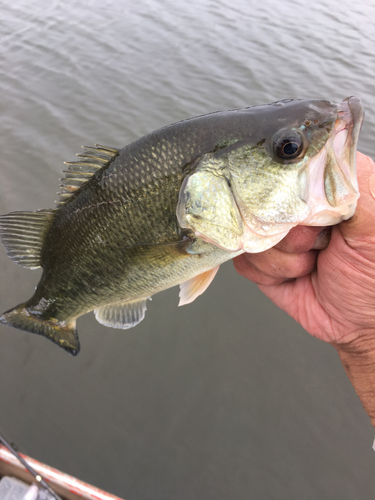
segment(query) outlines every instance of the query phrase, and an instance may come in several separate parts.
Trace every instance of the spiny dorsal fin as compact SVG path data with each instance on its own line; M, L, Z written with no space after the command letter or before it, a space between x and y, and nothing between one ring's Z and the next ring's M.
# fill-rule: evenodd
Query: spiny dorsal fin
M0 216L0 237L8 255L12 261L24 267L35 269L41 267L41 253L46 233L52 220L55 210L52 209L48 210L41 210L34 212L12 212L8 214Z
M136 301L126 302L116 302L99 308L94 311L96 320L105 326L113 328L126 329L130 328L136 325L145 318L146 304L147 297Z
M107 167L112 160L118 155L118 150L97 144L93 147L87 146L81 146L85 149L84 153L77 154L79 161L73 162L63 162L68 166L68 170L63 170L65 177L61 179L62 184L60 184L61 190L59 194L60 198L58 202L56 202L58 207L65 204L76 190L77 190L89 180L90 180L93 175L103 167Z

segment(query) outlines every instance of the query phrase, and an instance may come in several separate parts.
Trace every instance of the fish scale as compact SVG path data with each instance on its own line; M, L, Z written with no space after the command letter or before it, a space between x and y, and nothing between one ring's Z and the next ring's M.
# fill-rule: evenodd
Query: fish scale
M209 286L220 264L246 251L263 251L277 243L295 224L314 224L323 217L326 224L334 224L352 215L358 194L355 188L355 151L363 114L359 99L351 97L337 104L324 100L286 100L268 105L212 113L173 124L151 133L118 150L106 146L85 147L77 162L67 162L57 208L33 212L14 212L0 217L0 235L9 256L16 263L32 268L43 267L43 274L33 296L27 301L4 313L0 321L10 326L45 336L72 354L78 354L79 342L75 326L78 316L94 310L96 319L103 325L126 329L139 323L145 315L147 298L162 290L180 284L180 305L190 303ZM329 204L323 189L329 189ZM340 136L340 149L335 142L336 136Z

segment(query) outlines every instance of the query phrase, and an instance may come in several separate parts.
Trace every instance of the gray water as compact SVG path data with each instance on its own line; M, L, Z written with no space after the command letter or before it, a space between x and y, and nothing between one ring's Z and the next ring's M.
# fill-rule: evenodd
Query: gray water
M100 326L90 313L77 321L82 350L75 359L41 337L0 326L0 428L21 450L64 471L129 500L316 499L365 500L375 498L375 453L371 450L374 432L333 348L313 338L261 294L255 285L237 275L231 263L224 264L207 292L192 304L178 309L178 289L173 289L153 297L144 321L132 331L118 331ZM352 94L361 97L367 113L358 149L375 158L375 98L374 93L375 9L373 0L362 1L246 0L140 0L136 2L102 1L13 0L0 2L0 133L1 155L0 213L52 207L57 196L59 174L64 160L73 160L81 145L98 143L120 147L156 128L197 114L297 97L321 97L339 101ZM0 306L1 312L30 297L41 273L20 268L11 262L0 247Z

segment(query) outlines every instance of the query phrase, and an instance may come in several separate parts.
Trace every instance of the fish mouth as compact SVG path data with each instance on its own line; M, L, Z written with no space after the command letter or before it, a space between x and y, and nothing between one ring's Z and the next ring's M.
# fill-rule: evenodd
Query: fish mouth
M321 226L332 225L351 218L354 214L359 194L356 170L356 154L358 139L364 116L364 111L360 99L354 96L345 99L337 105L336 113L337 118L331 135L322 149L315 157L311 158L307 166L308 182L308 203L311 209L309 216L301 223L302 225Z

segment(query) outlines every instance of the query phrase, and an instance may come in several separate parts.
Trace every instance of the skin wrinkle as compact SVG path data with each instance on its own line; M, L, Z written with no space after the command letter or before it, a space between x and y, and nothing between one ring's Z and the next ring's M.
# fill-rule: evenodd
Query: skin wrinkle
M340 262L345 268L348 267L355 273L355 276L358 276L358 282L356 282L353 276L349 275L345 272L345 277L349 277L352 282L361 287L363 286L363 275L368 267L370 268L370 272L365 274L365 278L375 281L372 277L375 275L375 262L369 259L361 253L358 249L354 249L348 245L347 241L341 235L342 239L341 244L345 245L343 252L337 251L334 258L340 260ZM375 291L375 283L369 285L369 291ZM347 257L345 260L345 255ZM344 273L340 273L341 275Z
M342 330L346 328L351 324L353 328L349 333L353 334L356 330L361 328L361 325L364 319L368 314L369 309L372 305L371 300L367 304L363 302L363 297L361 292L360 285L347 275L345 275L345 279L348 279L355 284L355 288L359 288L359 293L355 294L357 299L354 301L349 297L343 297L341 293L340 294L341 288L338 281L337 287L325 287L325 288L320 285L316 274L314 272L311 277L311 281L317 300L326 314L340 324ZM344 318L341 310L344 303L346 312L350 314L350 322L347 317ZM334 284L338 280L329 278ZM322 288L325 293L326 294L322 295Z
M353 228L353 235L345 234L345 239L351 247L357 247L356 243L365 242L369 240L371 241L375 236L375 227L369 224L369 229L366 234L354 232ZM361 218L365 220L366 225L370 223L373 219L373 210L369 210L361 206ZM347 221L343 222L342 232L346 233L350 231L350 226L355 225L357 219L357 215ZM371 205L373 205L373 201L371 196L362 193L361 198L361 202L365 202L367 200L371 200ZM343 226L347 224L347 227Z
M356 253L357 253L359 258L365 259L375 265L375 256L373 251L373 247L375 243L375 237L372 237L372 242L370 238L358 238L355 243L354 240L346 239L347 246ZM368 256L364 255L363 252L368 252ZM354 243L357 248L353 247Z
M333 334L334 330L331 318L327 314L327 312L320 301L318 299L313 305L311 302L303 301L302 298L298 301L299 308L298 312L306 325L305 328L306 330L311 331L314 336L319 337L320 334L324 332L328 335ZM311 320L316 316L310 313L309 309L313 306L319 310L323 315L325 321L318 325L318 329L311 324ZM306 276L306 283L310 284L309 290L315 290L314 285L314 277L318 273L314 273ZM301 315L301 309L304 312ZM308 294L310 292L306 290Z
M297 313L298 317L306 318L304 320L308 322L309 314L308 316L307 305L302 301L297 301ZM311 276L307 275L306 278L306 283L309 281L311 285ZM307 286L304 288L308 288Z
M341 312L339 308L332 304L328 307L324 307L322 303L326 302L329 297L325 297L325 301L322 301L320 290L316 290L316 295L319 303L321 307L330 318L334 318L336 322L340 324L341 328L347 328L349 324L346 318L343 318ZM359 316L358 319L352 318L350 322L353 326L353 330L349 331L347 335L352 335L357 331L361 329L361 321L363 320L363 316L359 313L361 312L361 307L359 307L358 303L354 304L350 301L346 306L347 311L354 315ZM363 306L362 312L368 310L368 305L367 307ZM321 330L322 334L327 333L323 327ZM314 288L314 277L312 277L312 283ZM332 333L337 329L333 328Z
M319 338L323 332L328 336L333 335L334 330L331 319L327 314L325 310L319 302L315 300L312 282L312 276L308 274L299 279L287 284L283 294L286 303L293 301L295 308L293 316L302 326L314 336ZM258 287L272 300L276 299L278 286L269 287L262 285ZM318 315L323 318L318 327L312 323ZM312 295L311 300L304 300L305 295L309 298Z
M340 294L340 285L335 288L329 287L325 287L325 293L331 292L322 299L320 291L322 287L314 286L314 288L317 298L320 303L331 304L330 308L324 307L328 314L334 315L336 319L344 326L347 321L339 321L342 314L336 307L334 314L332 310L332 304L335 300L335 295L339 297L338 303L342 304L343 301L346 305L347 311L352 314L351 323L360 328L360 323L363 319L359 314L368 311L369 308L363 300L363 293L364 289L368 290L372 293L375 289L375 283L371 284L371 273L363 275L364 269L369 263L372 267L374 264L363 256L363 255L349 246L337 227L334 230L333 238L340 238L339 245L334 255L334 260L330 259L331 267L327 282L339 282L340 278L350 281L358 291L357 293L355 302ZM358 260L362 261L362 267L359 269L356 264ZM313 286L318 280L316 279L317 275L313 274ZM325 258L325 252L321 252L319 258ZM368 301L368 305L372 305L371 297ZM350 273L346 272L348 268L353 272ZM345 273L343 273L342 269L345 269ZM327 273L327 265L325 269ZM341 249L342 245L345 248Z
M350 280L354 284L363 287L364 282L361 274L362 270L358 269L354 262L351 262L345 259L343 255L337 254L336 258L341 261L341 263L352 270L354 274L352 275L345 272L345 277ZM334 277L338 275L342 276L343 274L341 270L333 266L330 273L330 277L335 281ZM374 284L370 284L368 288L369 292L370 291L374 290ZM371 279L371 275L367 275L366 278ZM354 278L357 277L357 280ZM375 273L375 268L374 271Z

